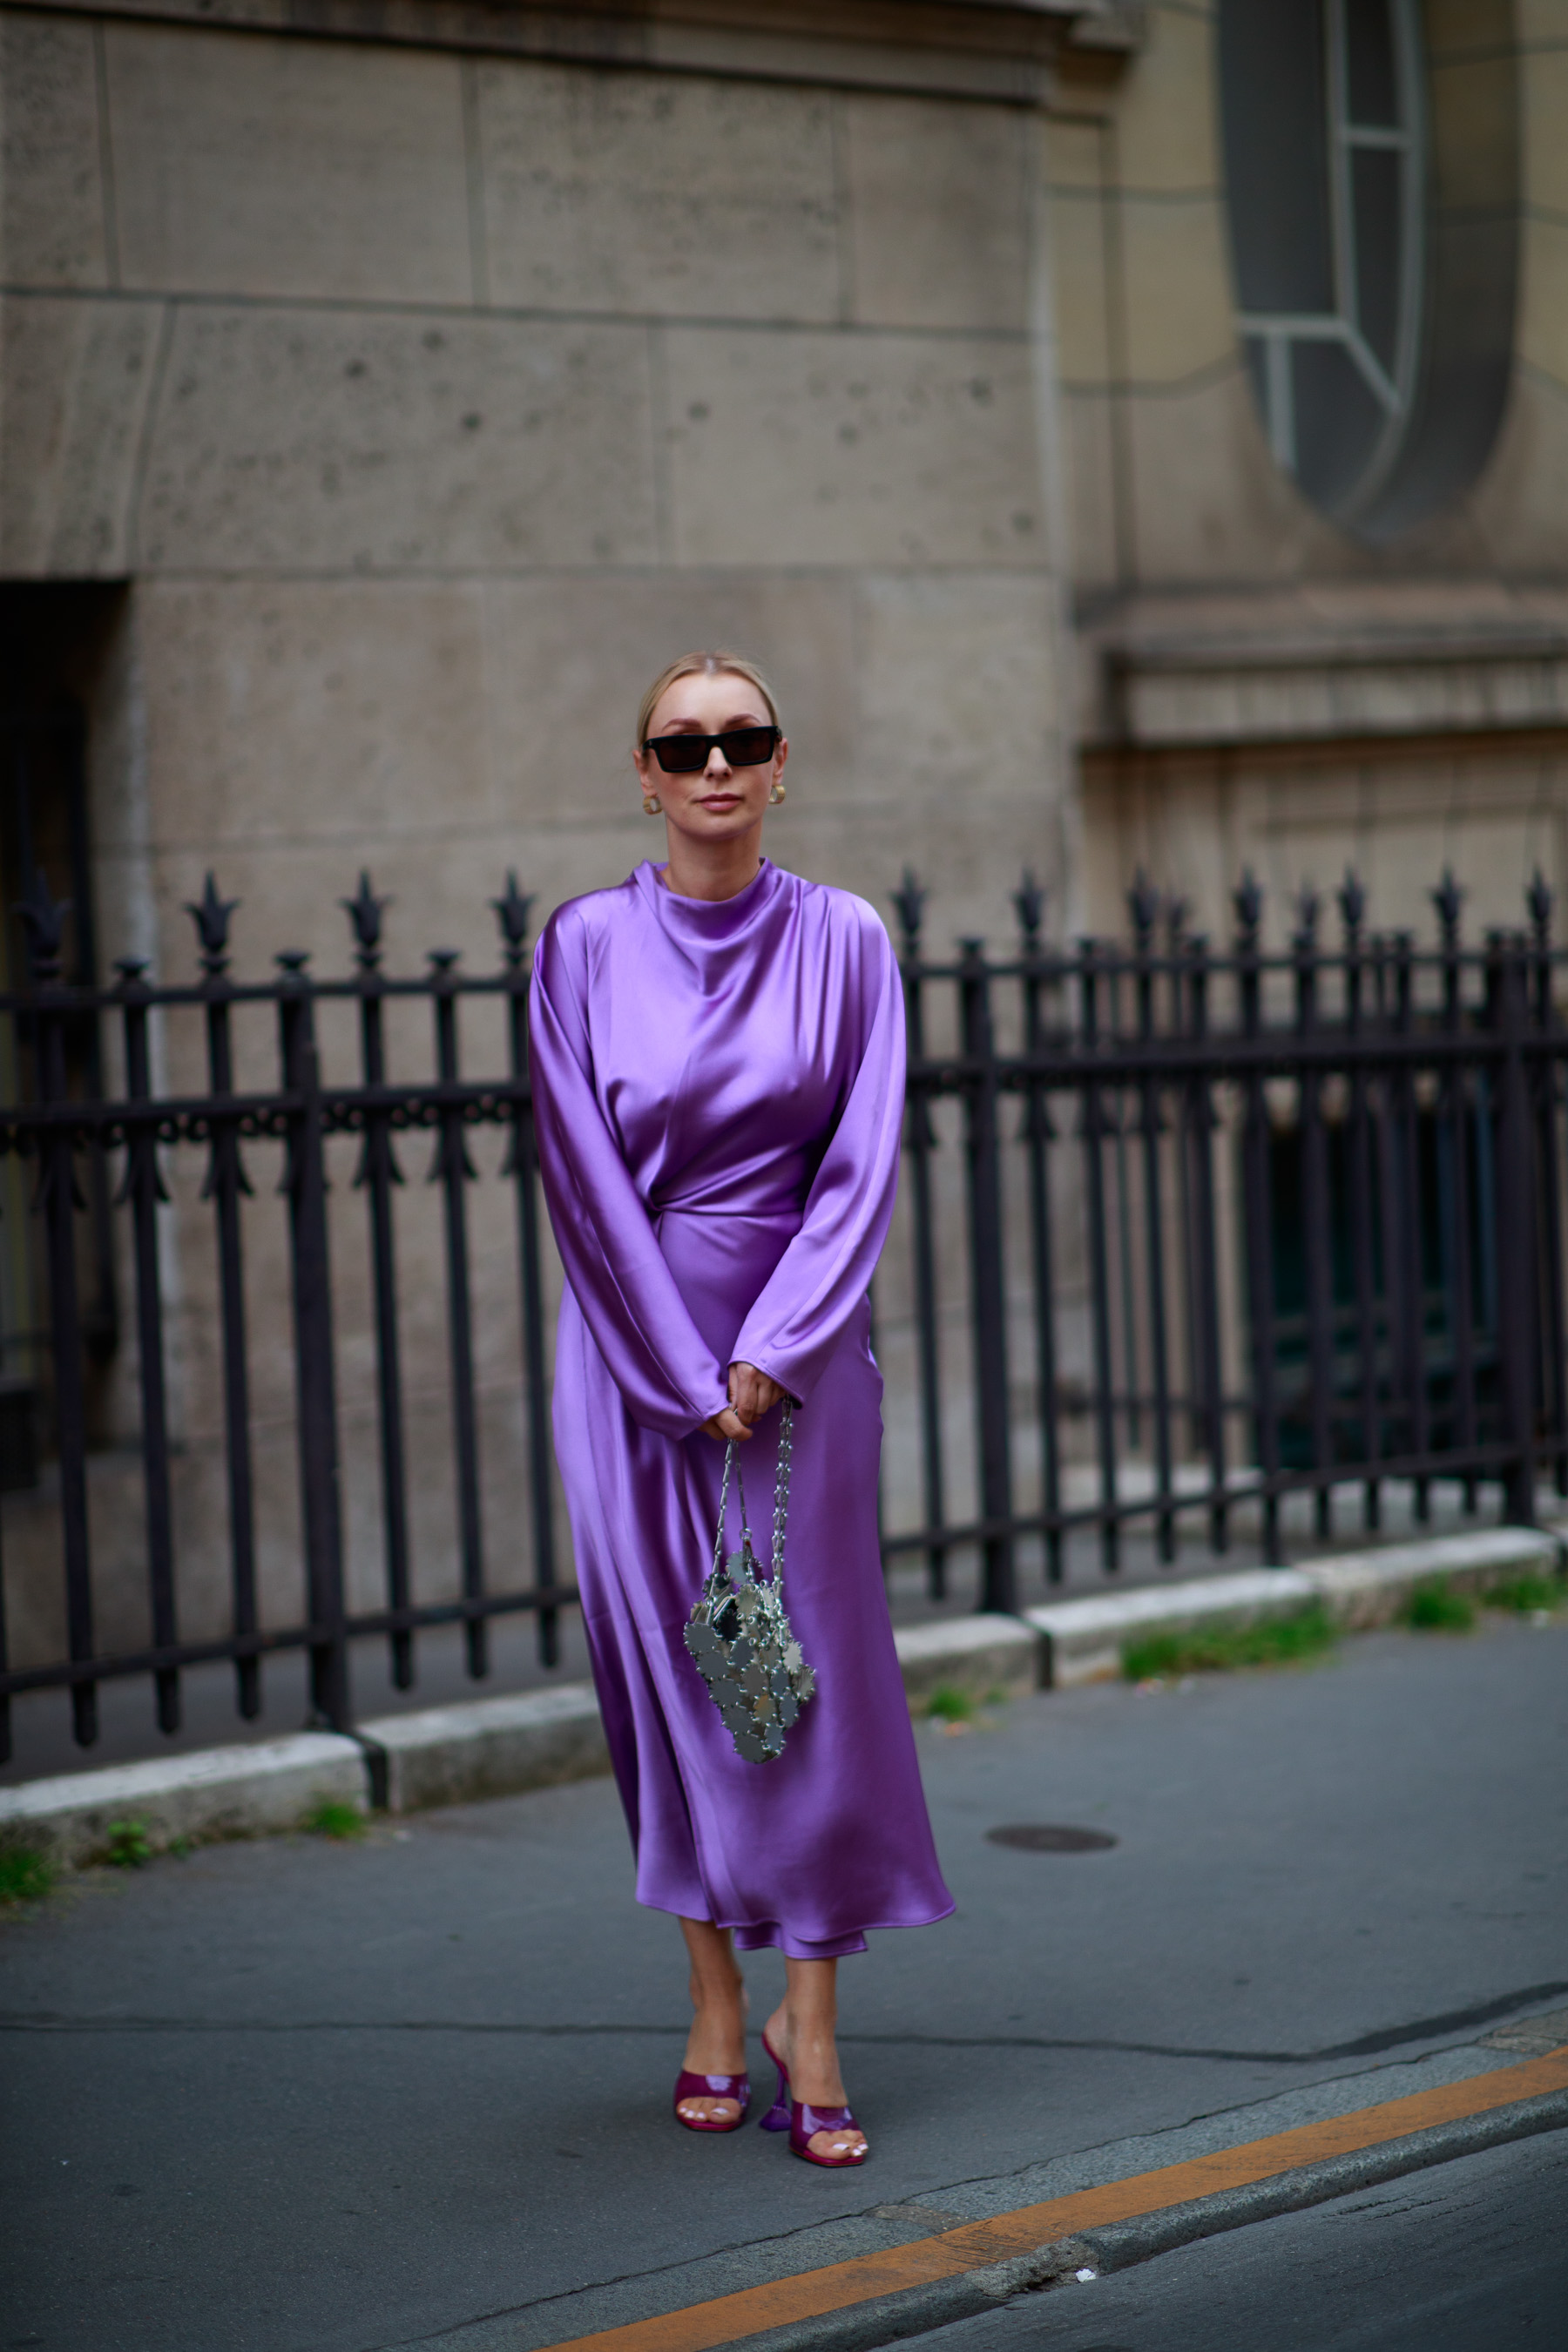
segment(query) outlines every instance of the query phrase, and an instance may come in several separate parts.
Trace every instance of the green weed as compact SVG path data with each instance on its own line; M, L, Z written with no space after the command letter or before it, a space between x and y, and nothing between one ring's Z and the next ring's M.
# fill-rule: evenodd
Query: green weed
M23 1843L0 1844L0 1906L17 1905L40 1900L51 1891L59 1874L45 1853Z
M335 1800L322 1800L303 1817L301 1827L307 1832L340 1841L350 1841L364 1836L366 1825L363 1815L350 1802Z
M1565 1594L1564 1582L1558 1577L1527 1574L1488 1589L1481 1597L1486 1608L1525 1614L1552 1611L1563 1603Z
M974 1701L969 1694L954 1686L940 1686L931 1693L926 1703L926 1711L929 1716L950 1722L969 1720L974 1713Z
M1404 1622L1414 1630L1461 1633L1473 1629L1478 1612L1474 1601L1466 1594L1451 1590L1444 1580L1436 1577L1416 1585L1402 1614Z
M128 1820L109 1824L107 1859L110 1865L124 1868L141 1867L152 1860L153 1852L147 1823L138 1821Z
M1334 1645L1339 1634L1323 1606L1314 1603L1292 1617L1264 1622L1249 1626L1226 1626L1151 1636L1122 1645L1122 1671L1126 1679L1136 1682L1177 1678L1185 1675L1254 1666L1296 1664L1321 1655Z

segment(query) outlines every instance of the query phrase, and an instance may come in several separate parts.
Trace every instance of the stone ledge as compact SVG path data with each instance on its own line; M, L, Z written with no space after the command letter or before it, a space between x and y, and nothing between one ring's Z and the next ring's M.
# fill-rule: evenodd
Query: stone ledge
M982 1614L898 1630L894 1637L906 1692L911 1697L925 1697L939 1687L957 1688L982 1698L997 1690L1008 1696L1026 1695L1039 1687L1038 1643L1029 1625L1001 1614Z
M1286 1569L1245 1570L1205 1579L1048 1604L1025 1612L1025 1622L1042 1638L1041 1685L1058 1689L1121 1676L1122 1643L1150 1632L1185 1632L1202 1624L1240 1625L1296 1614L1320 1596L1309 1574Z
M1557 1534L1525 1528L1499 1528L1327 1559L1311 1564L1304 1572L1333 1616L1350 1628L1363 1628L1389 1623L1417 1585L1434 1577L1461 1591L1479 1592L1520 1575L1555 1572L1564 1549Z
M100 1858L115 1822L138 1820L156 1850L182 1838L208 1839L293 1830L314 1804L329 1800L369 1810L372 1788L392 1813L513 1794L608 1771L608 1752L591 1685L582 1683L373 1720L353 1739L319 1733L100 1769L0 1789L0 1840L21 1838L68 1864ZM1294 1569L1254 1570L1049 1603L1016 1618L981 1613L900 1630L894 1635L907 1694L917 1700L945 1685L979 1696L1066 1687L1121 1675L1122 1642L1143 1633L1220 1623L1240 1625L1293 1614L1319 1600L1349 1629L1388 1623L1418 1584L1434 1578L1472 1593L1524 1573L1552 1573L1568 1552L1568 1519L1560 1528L1486 1529L1320 1559Z
M1047 1604L1025 1612L1025 1622L1043 1638L1042 1686L1055 1689L1119 1676L1122 1643L1152 1632L1181 1633L1204 1625L1240 1625L1293 1614L1318 1601L1344 1626L1361 1630L1391 1622L1417 1586L1434 1577L1459 1591L1475 1593L1524 1573L1552 1573L1564 1555L1563 1534L1551 1529L1495 1528L1321 1559L1292 1569L1257 1570Z
M104 1857L113 1825L124 1820L142 1824L152 1848L162 1851L182 1838L207 1840L295 1829L312 1806L328 1801L369 1810L363 1754L354 1740L331 1734L307 1733L271 1741L152 1759L33 1781L0 1790L0 1838L23 1839L61 1863L78 1864Z
M380 1758L384 1758L385 1783L381 1798L391 1813L488 1798L600 1774L609 1769L609 1756L592 1685L579 1682L548 1690L464 1703L453 1706L382 1718L363 1725L360 1734L373 1759L373 1774Z

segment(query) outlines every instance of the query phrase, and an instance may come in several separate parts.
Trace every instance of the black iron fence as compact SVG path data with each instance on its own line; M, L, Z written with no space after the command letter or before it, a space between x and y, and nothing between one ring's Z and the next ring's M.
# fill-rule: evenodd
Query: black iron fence
M1394 1481L1425 1516L1436 1481L1526 1521L1542 1475L1568 1492L1563 1285L1563 1058L1549 893L1533 886L1525 929L1464 944L1453 881L1435 892L1438 942L1368 930L1354 881L1340 892L1333 944L1309 895L1282 951L1264 951L1262 896L1249 881L1236 894L1236 937L1221 954L1142 883L1130 898L1131 941L1047 945L1041 893L1025 879L1016 953L926 956L918 886L896 893L910 1038L906 1181L874 1302L888 1396L887 1561L920 1563L935 1596L973 1560L978 1605L1005 1610L1067 1578L1119 1573L1131 1542L1167 1567L1183 1541L1224 1551L1241 1526L1277 1560L1288 1498L1305 1496L1320 1533L1350 1484L1371 1528ZM411 1687L422 1629L459 1627L469 1675L485 1675L493 1620L529 1612L547 1665L573 1590L563 1576L548 1426L548 1326L559 1276L541 1225L525 1051L529 902L510 877L500 900L500 969L470 976L443 950L416 979L383 971L382 907L364 880L347 908L357 969L324 982L293 953L261 984L229 974L230 907L209 880L195 918L200 978L155 986L135 961L106 990L61 979L62 913L40 881L24 908L30 984L0 999L11 1102L0 1111L0 1195L10 1213L6 1372L35 1423L8 1452L7 1559L0 1568L0 1753L16 1693L68 1691L77 1741L93 1743L100 1684L145 1677L163 1731L180 1727L182 1673L227 1660L240 1716L256 1717L268 1654L304 1652L316 1719L351 1725L350 1648L378 1636L395 1687ZM110 1276L130 1294L117 1360L106 1367L83 1286L103 1256L102 1200L110 1199ZM426 1218L404 1165L416 1129L431 1140ZM14 1654L5 1651L5 1591L24 1602Z
M1530 928L1461 942L1461 894L1450 875L1433 894L1439 943L1423 952L1410 932L1368 933L1363 891L1352 877L1337 895L1340 940L1325 946L1316 894L1298 898L1289 946L1265 952L1263 895L1249 877L1235 895L1235 939L1221 955L1142 881L1130 895L1131 944L1084 940L1064 953L1043 944L1041 895L1027 879L1016 897L1018 953L998 961L967 940L953 961L921 952L922 894L910 878L897 896L910 1040L906 1243L925 1525L888 1537L888 1555L923 1554L938 1593L953 1548L978 1547L982 1607L1017 1605L1020 1544L1031 1544L1048 1584L1061 1581L1070 1539L1087 1535L1110 1574L1130 1530L1148 1535L1154 1562L1173 1563L1184 1528L1222 1553L1245 1518L1269 1563L1279 1561L1286 1499L1310 1496L1313 1532L1330 1535L1335 1491L1358 1483L1364 1526L1375 1530L1392 1481L1425 1520L1436 1479L1457 1482L1463 1509L1495 1485L1508 1517L1528 1522L1542 1474L1568 1492L1568 1394L1563 1364L1562 1065L1568 1042L1552 1009L1552 896L1538 877L1526 897ZM943 1312L937 1168L962 1150L966 1250L966 1328ZM955 1443L942 1344L961 1347L973 1413L970 1515L954 1519L943 1472Z

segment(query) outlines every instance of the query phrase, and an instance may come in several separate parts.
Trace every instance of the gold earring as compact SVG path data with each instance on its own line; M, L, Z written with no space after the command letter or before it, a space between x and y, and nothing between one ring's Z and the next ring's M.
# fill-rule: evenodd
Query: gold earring
M783 804L786 797L786 789L782 779L775 778L771 787L768 798L770 804L776 806Z
M642 807L645 814L652 816L662 813L661 803L655 793L645 793L642 800Z

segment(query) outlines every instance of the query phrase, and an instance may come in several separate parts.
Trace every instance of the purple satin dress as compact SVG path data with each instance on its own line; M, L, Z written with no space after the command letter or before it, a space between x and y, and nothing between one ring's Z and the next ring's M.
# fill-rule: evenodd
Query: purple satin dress
M867 1929L931 1923L953 1909L936 1860L881 1579L876 1518L882 1381L870 1351L868 1287L892 1211L903 1108L903 1003L889 939L870 907L845 892L801 880L764 862L752 884L719 904L675 897L647 862L625 883L558 908L539 940L531 1000L531 1067L542 1181L565 1272L554 1384L554 1434L574 1535L584 1621L611 1755L637 1853L637 1895L645 1905L734 1929L738 1945L822 1958L863 1949ZM723 1407L730 1362L751 1361L795 1398L784 1603L819 1684L777 1760L742 1760L683 1644L683 1628L710 1563L724 1452L700 1427ZM758 1553L769 1558L778 1411L738 1450ZM731 1486L729 1543L740 1535Z

